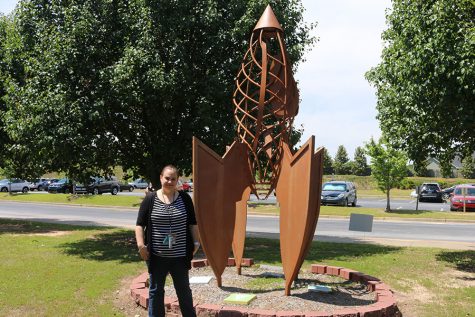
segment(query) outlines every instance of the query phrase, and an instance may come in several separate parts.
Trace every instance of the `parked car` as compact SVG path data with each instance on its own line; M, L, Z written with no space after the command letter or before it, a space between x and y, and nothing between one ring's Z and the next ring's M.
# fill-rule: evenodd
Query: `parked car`
M190 191L190 185L188 183L184 182L183 182L180 180L178 180L176 188L178 189L176 190L188 192Z
M456 185L452 186L448 188L443 189L441 190L442 192L442 197L444 200L448 200L453 192L456 186L454 186Z
M50 179L45 182L44 186L44 190L47 191L48 191L49 186L50 184L58 182L61 179L54 178L52 179Z
M186 182L189 186L189 191L193 191L193 181L191 178L190 180Z
M434 201L441 202L443 201L442 196L442 192L440 187L438 183L423 183L420 188L419 197L419 202L426 201Z
M72 193L73 186L69 179L67 178L63 178L61 179L60 179L56 182L50 183L48 187L48 192L51 193L63 193L67 194Z
M124 191L128 191L131 192L135 189L134 186L130 185L126 183L119 183L120 188L120 192Z
M11 192L21 192L26 193L29 191L29 187L30 183L26 181L19 179L4 179L0 181L0 191L3 192L7 192L11 189Z
M76 193L90 193L95 195L100 194L106 193L110 193L115 196L120 190L120 184L114 176L105 178L101 177L97 177L91 178L89 183L87 185L81 184L76 184L75 189ZM129 185L128 191L130 187Z
M149 186L149 182L142 178L140 178L135 180L132 182L127 183L132 186L136 189L144 189L148 187Z
M464 202L466 209L475 209L475 186L467 185L456 185L452 196L450 200L450 210L452 211L463 210Z
M332 204L346 206L350 205L355 207L357 203L357 191L355 186L352 182L344 181L331 181L323 184L321 196L321 204L323 205Z
M30 184L29 189L29 190L33 191L35 190L39 191L46 190L49 184L49 179L45 178L42 178L38 179L33 179Z

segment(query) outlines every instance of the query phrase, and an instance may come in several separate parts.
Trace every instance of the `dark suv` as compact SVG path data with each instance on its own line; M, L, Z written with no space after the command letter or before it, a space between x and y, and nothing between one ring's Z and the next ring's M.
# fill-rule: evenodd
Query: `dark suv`
M442 202L443 200L443 193L438 183L423 183L420 188L419 197L420 198L418 198L420 202L425 201L433 201Z
M321 205L332 204L346 206L350 205L355 207L357 203L357 191L355 186L352 182L344 181L331 181L323 184L321 196Z
M63 193L67 194L72 193L72 184L68 178L62 178L57 181L50 184L49 184L48 188L48 192L51 193Z
M113 195L118 195L116 194L120 191L120 187L119 183L115 177L109 177L105 178L99 177L94 177L96 178L91 178L90 183L86 185L78 184L77 183L75 187L76 193L91 193L97 195L97 194L110 193Z

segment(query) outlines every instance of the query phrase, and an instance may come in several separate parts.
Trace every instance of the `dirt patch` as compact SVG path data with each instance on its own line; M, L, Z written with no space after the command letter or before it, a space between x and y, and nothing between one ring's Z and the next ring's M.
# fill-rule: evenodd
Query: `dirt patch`
M116 290L113 299L114 306L125 316L134 316L136 317L147 316L147 311L142 307L136 304L132 298L130 292L130 286L133 280L136 276L126 278L121 281L119 289Z
M475 273L467 272L460 271L455 269L449 269L447 275L448 278L445 281L445 286L451 288L460 288L475 287Z
M422 304L429 303L436 301L437 295L421 285L415 284L414 280L400 280L399 282L401 286L411 289L406 292L393 291L397 300L398 306L404 317L418 317L419 315L418 309L420 308ZM475 287L475 273L461 271L447 267L444 272L444 279L440 281L440 289L446 289L450 288L455 289L460 288Z

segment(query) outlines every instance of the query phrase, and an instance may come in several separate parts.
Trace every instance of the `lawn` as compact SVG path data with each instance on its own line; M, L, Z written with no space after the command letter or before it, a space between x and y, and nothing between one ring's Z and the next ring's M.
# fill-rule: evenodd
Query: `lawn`
M0 219L0 296L0 316L21 316L33 314L37 316L124 316L116 295L128 287L124 283L144 271L145 267L138 257L132 231L112 228L82 227L7 220ZM361 271L380 278L394 289L403 316L471 316L475 310L475 251L454 251L432 248L417 248L395 247L365 244L347 244L314 242L302 268L307 270L312 263L319 263L341 266ZM253 238L247 240L245 256L253 258L257 264L280 265L279 241ZM125 296L122 301L130 301Z

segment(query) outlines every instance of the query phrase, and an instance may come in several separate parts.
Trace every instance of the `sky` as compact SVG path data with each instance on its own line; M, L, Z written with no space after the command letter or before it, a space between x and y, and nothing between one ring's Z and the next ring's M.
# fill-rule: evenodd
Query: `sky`
M333 158L339 145L344 145L350 158L353 159L355 149L369 141L371 137L378 139L381 133L377 119L375 90L364 78L365 72L379 63L383 44L380 34L386 29L385 18L386 9L391 7L391 0L335 0L331 1L321 0L301 0L305 9L304 18L306 22L319 22L311 34L319 38L318 43L305 56L306 61L301 63L295 75L299 85L301 102L299 112L293 124L298 127L303 124L304 132L301 143L306 142L311 135L315 135L316 147L325 146ZM18 0L0 0L0 12L7 14L13 10Z

